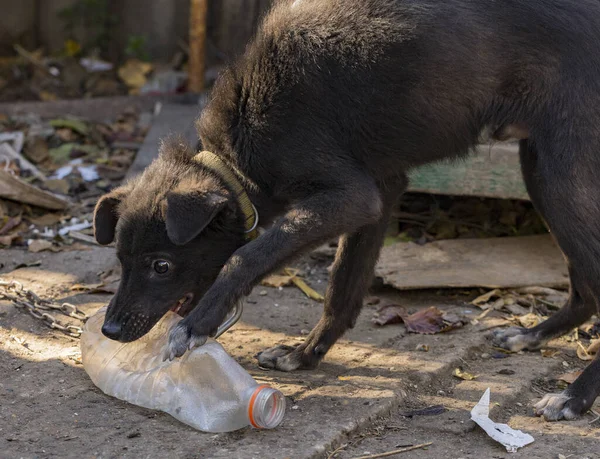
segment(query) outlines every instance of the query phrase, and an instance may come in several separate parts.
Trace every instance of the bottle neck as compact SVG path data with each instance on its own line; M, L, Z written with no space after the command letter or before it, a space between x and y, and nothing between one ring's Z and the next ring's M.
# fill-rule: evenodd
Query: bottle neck
M286 405L285 398L281 392L266 385L256 385L248 391L247 400L247 413L249 424L258 429L271 429L277 427L281 422L285 414L285 409Z

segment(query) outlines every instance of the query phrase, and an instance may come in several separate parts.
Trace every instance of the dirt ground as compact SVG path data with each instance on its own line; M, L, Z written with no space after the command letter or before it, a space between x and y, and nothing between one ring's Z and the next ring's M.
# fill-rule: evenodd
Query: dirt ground
M266 382L280 389L288 399L286 418L280 427L269 432L247 429L227 434L200 433L164 414L133 406L105 395L91 383L80 362L78 341L49 328L6 302L0 302L0 458L338 458L344 459L385 452L406 446L432 442L429 447L396 456L416 458L600 458L600 424L591 413L575 422L548 423L531 416L531 403L547 390L557 390L555 376L585 367L576 356L574 344L565 339L556 340L549 346L557 351L552 357L543 357L540 353L500 354L485 339L486 330L500 323L490 317L448 333L433 335L406 334L403 324L376 328L370 321L378 305L366 305L356 327L332 350L318 370L287 373L259 369L254 354L275 344L299 342L320 316L322 305L305 297L296 287L272 288L260 286L246 299L244 318L219 341L259 382ZM115 264L113 249L90 246L90 250L33 254L21 249L0 250L0 278L17 280L40 295L74 302L91 315L111 298L105 294L77 294L69 290L74 283L97 283L99 274ZM468 303L478 292L446 291L399 292L383 287L374 292L383 301L396 301L412 312L431 305L472 318L482 313ZM488 386L491 390L492 418L528 432L536 441L513 455L508 453L470 421L469 412ZM312 287L324 293L330 260L307 257L296 264ZM442 404L446 411L428 416L410 416L410 411ZM457 366L478 377L468 382L451 376ZM13 269L20 263L40 260L41 266ZM429 352L416 351L418 345L428 345Z

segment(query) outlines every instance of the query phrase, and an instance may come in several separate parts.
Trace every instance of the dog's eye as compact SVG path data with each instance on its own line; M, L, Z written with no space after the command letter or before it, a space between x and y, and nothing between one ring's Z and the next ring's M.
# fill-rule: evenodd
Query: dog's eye
M170 263L168 261L162 260L158 260L154 261L153 266L154 270L159 274L163 274L167 273L170 267Z

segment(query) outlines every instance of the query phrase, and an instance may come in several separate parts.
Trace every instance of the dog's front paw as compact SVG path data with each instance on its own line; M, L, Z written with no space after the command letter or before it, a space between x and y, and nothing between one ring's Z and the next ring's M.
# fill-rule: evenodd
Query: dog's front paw
M168 359L172 361L175 357L181 357L188 350L201 346L206 342L208 337L201 335L199 336L194 334L193 330L183 320L178 323L170 330L169 335L168 343L163 355L163 361Z

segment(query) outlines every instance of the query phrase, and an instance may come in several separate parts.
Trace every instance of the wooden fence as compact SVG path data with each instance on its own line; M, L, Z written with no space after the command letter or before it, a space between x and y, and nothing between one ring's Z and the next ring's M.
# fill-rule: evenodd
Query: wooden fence
M98 24L91 27L77 23L70 32L65 28L66 20L60 12L78 5L85 4L94 8L96 19L100 22L114 18L117 22L101 30L108 31L106 51L112 59L123 57L125 50L132 39L141 37L151 58L167 62L187 40L189 17L189 0L0 0L0 56L13 54L13 44L18 43L30 50L42 47L50 54L64 50L65 42L72 35L79 43L84 43L98 34ZM209 5L207 27L207 59L209 65L241 52L254 31L261 17L273 0L208 0Z

